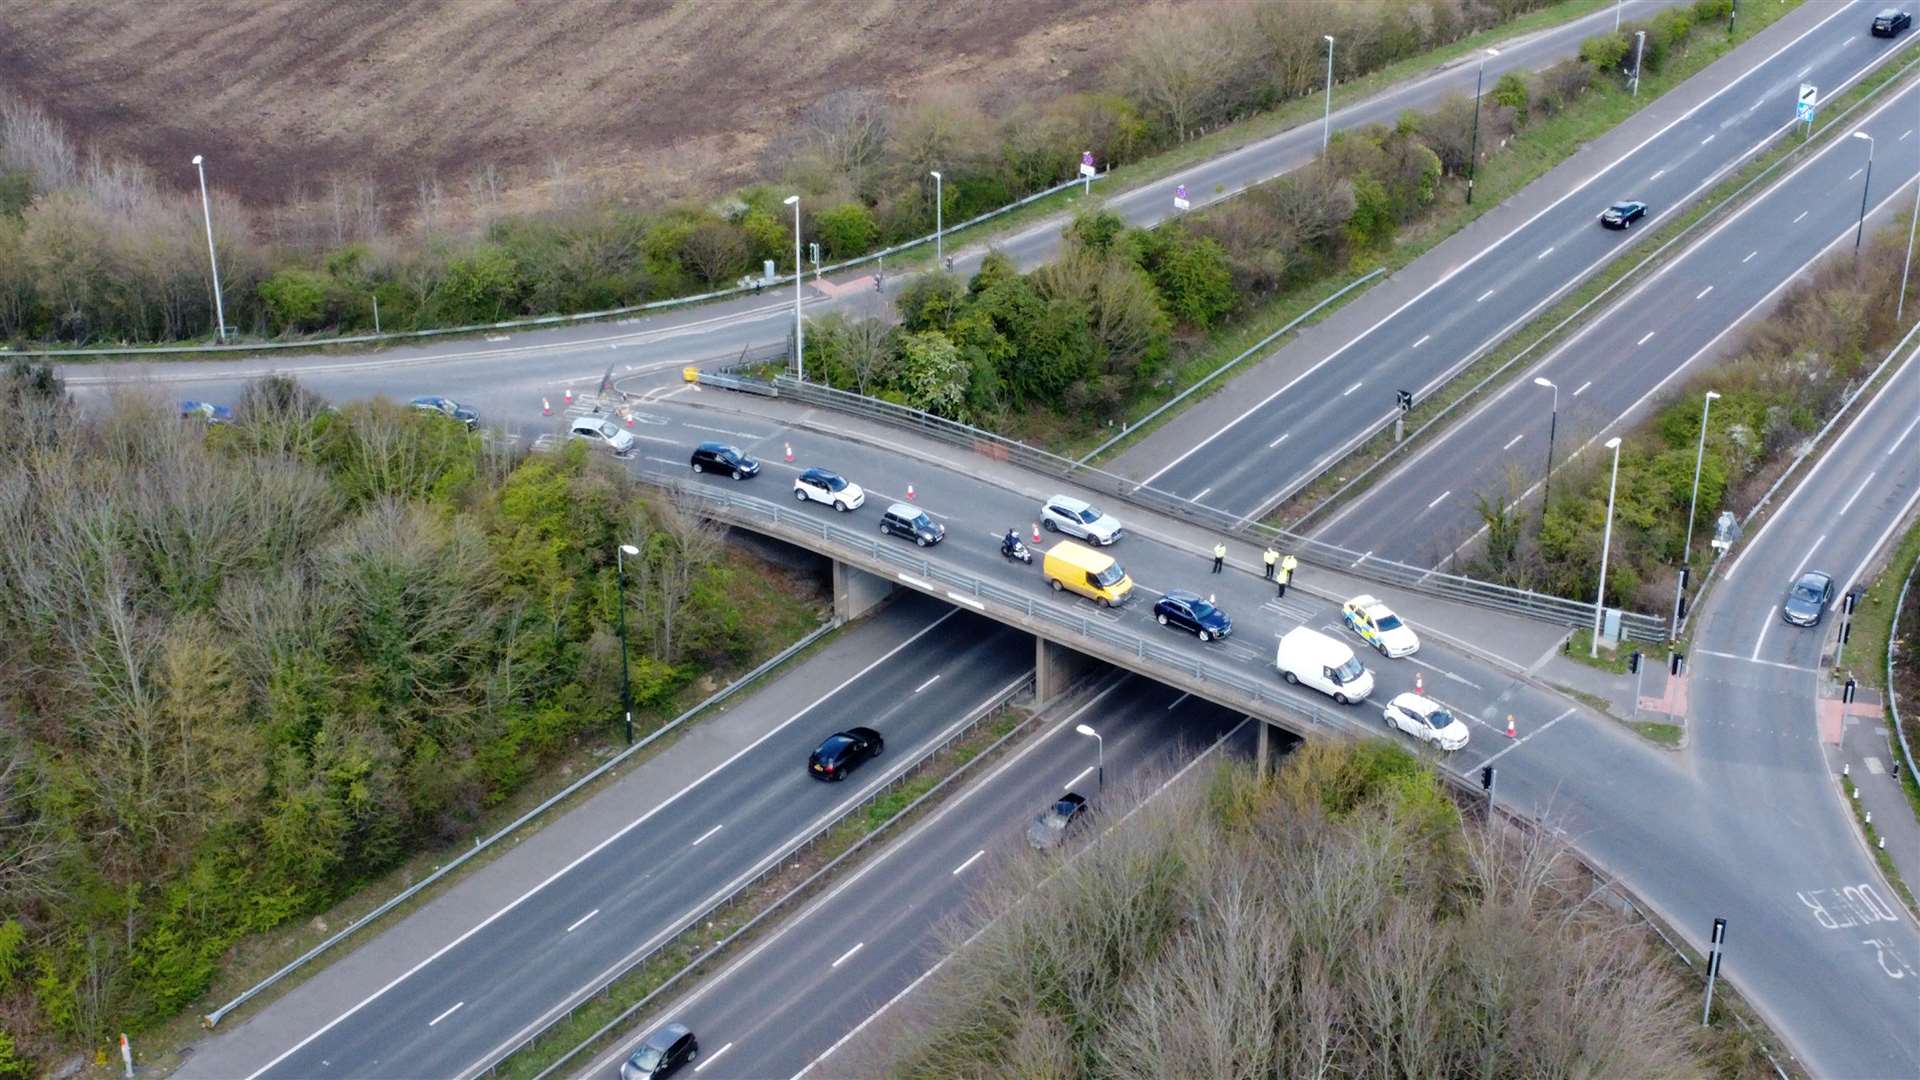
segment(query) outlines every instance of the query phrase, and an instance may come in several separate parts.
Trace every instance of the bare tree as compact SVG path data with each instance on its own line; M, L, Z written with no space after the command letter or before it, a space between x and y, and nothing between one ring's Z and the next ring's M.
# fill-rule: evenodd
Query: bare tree
M680 631L681 616L691 599L694 585L719 556L724 538L723 528L700 516L694 506L670 499L655 506L656 531L651 538L650 560L656 657L670 663L678 662L685 648Z
M801 118L805 147L829 167L847 178L856 190L864 189L873 172L883 161L890 131L890 115L880 95L868 91L843 90L827 94L805 110Z

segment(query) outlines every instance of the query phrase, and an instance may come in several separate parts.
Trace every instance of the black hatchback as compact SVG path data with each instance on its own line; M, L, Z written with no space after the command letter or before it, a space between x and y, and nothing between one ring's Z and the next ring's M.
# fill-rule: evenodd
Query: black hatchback
M697 1058L699 1049L696 1037L684 1024L668 1023L652 1032L619 1068L621 1080L663 1080Z
M1892 38L1912 26L1912 13L1894 8L1888 8L1877 13L1872 20L1871 29L1872 36Z
M729 475L735 480L742 480L757 475L761 467L760 461L746 455L736 447L716 442L705 442L698 445L691 456L691 468L694 473L712 472Z
M1196 634L1203 642L1227 637L1231 633L1232 623L1230 618L1209 600L1189 592L1176 590L1166 593L1154 606L1154 617L1161 626L1173 626Z
M809 773L818 779L829 781L843 780L855 767L870 758L879 756L884 748L884 740L880 733L868 727L855 727L830 735L809 757Z
M1628 229L1634 221L1642 219L1645 215L1647 208L1645 203L1637 201L1624 201L1612 205L1600 215L1600 221L1604 227L1612 229Z

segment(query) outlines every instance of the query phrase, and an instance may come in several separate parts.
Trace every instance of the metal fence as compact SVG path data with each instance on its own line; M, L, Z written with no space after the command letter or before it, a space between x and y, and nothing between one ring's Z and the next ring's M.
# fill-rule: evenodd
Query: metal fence
M231 1012L336 945L370 925L555 806L705 710L729 698L838 627L837 619L816 629L640 740L617 754L433 872L332 935L285 966L202 1018L203 1027L211 1029Z
M974 710L943 739L865 797L802 838L781 849L760 872L743 881L706 908L685 919L659 944L637 956L574 1005L516 1044L482 1071L489 1075L497 1073L500 1066L593 1003L596 998L610 998L618 981L699 931L702 922L786 867L788 860L812 846L847 819L869 807L918 776L926 765L1034 685L1031 673ZM747 921L698 953L671 976L538 1073L537 1080L544 1080L628 1020L701 963L743 935L862 848L872 839L967 770L964 765L914 800ZM966 763L980 760L1027 725L1023 722Z
M1916 559L1905 578L1895 604L1889 630L1889 636L1885 660L1885 701L1892 718L1892 726L1908 775L1920 780L1920 773L1915 772L1914 758L1902 725L1897 702L1893 669L1894 655L1899 638L1899 617L1915 575L1920 569L1920 559Z

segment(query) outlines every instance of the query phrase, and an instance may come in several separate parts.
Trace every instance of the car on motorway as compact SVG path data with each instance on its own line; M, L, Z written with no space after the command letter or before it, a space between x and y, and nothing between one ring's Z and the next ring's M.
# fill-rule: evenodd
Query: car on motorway
M1600 216L1600 222L1604 227L1612 229L1628 229L1634 221L1639 220L1645 216L1647 209L1646 203L1637 201L1622 201L1609 206Z
M1887 8L1876 13L1872 20L1871 29L1872 35L1878 37L1894 37L1912 26L1912 13L1894 8Z
M1444 751L1457 751L1467 744L1470 734L1467 725L1434 699L1412 692L1403 692L1392 699L1383 709L1384 720L1389 727L1407 733Z
M209 425L232 423L234 414L230 407L213 403L190 400L182 400L180 404L180 414L183 419L198 419Z
M818 779L829 781L843 780L858 765L871 758L879 756L884 748L884 740L880 733L868 727L854 727L832 734L809 757L809 773Z
M736 481L756 476L762 467L759 461L746 455L736 447L717 442L703 442L696 447L691 456L691 468L694 473L713 472L731 476Z
M1153 608L1155 620L1162 626L1171 626L1196 634L1202 642L1225 638L1231 633L1232 623L1230 617L1209 600L1191 592L1175 590L1165 593Z
M1029 845L1036 850L1049 850L1062 844L1073 829L1086 819L1088 808L1086 798L1070 790L1029 823L1026 834Z
M857 509L864 504L864 490L834 472L819 468L807 468L795 479L794 490L798 500L804 502L810 501L832 506L836 511L845 512Z
M444 396L428 395L414 398L409 404L413 409L439 415L462 422L470 430L475 429L480 421L477 411Z
M1390 608L1370 594L1360 594L1343 603L1342 611L1345 624L1383 656L1395 658L1411 655L1419 649L1418 637Z
M1104 547L1116 542L1123 536L1123 526L1119 520L1082 500L1058 493L1043 504L1041 523L1048 531L1060 532Z
M879 531L885 535L897 535L912 539L918 546L926 547L941 541L945 535L945 527L934 520L928 513L916 506L902 502L896 502L889 505L883 514L879 523Z
M637 442L632 434L603 417L582 416L573 418L570 425L570 437L607 450L617 456L624 457L629 455L637 448Z
M1818 625L1834 593L1833 582L1829 575L1816 571L1810 571L1803 574L1788 590L1782 609L1783 620L1790 624L1810 627Z
M676 1073L680 1068L696 1059L699 1051L697 1039L685 1025L676 1022L663 1025L650 1033L620 1067L620 1080L661 1080Z

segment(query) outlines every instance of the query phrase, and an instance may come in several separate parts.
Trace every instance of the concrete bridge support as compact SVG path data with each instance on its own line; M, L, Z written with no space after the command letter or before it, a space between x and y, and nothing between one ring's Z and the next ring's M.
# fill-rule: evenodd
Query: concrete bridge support
M897 586L893 581L835 560L833 564L833 592L835 617L842 622L848 622L861 616L889 597Z
M1035 707L1043 707L1052 702L1082 677L1096 668L1106 666L1101 661L1072 649L1040 637L1036 637L1035 676Z

